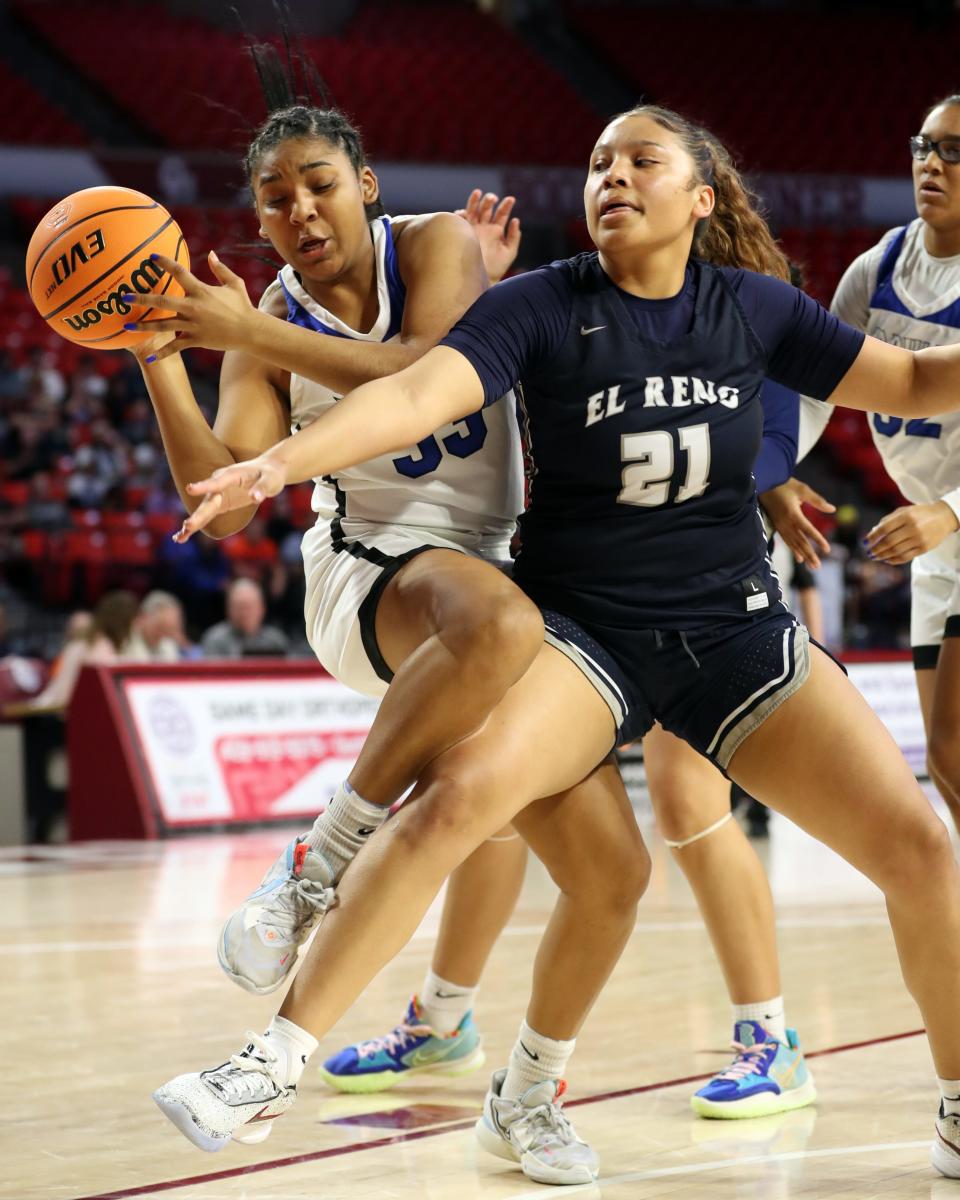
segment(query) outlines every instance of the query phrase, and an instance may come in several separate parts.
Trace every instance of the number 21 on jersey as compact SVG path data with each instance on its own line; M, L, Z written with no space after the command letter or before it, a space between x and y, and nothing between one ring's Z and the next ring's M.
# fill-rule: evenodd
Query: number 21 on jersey
M667 503L675 464L674 440L670 432L659 430L621 435L622 487L618 496L618 503L654 507ZM679 427L678 433L679 447L687 456L686 476L675 497L676 504L701 496L707 490L711 455L709 425L705 424Z

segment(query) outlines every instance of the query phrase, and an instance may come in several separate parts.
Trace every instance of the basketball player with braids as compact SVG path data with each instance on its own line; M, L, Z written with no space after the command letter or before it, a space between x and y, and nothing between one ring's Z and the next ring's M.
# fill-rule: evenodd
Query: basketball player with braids
M268 992L283 983L316 916L328 906L345 866L426 764L478 727L544 644L542 619L536 608L494 563L505 563L522 501L522 470L514 403L508 403L439 428L396 453L317 480L313 503L318 522L304 537L307 633L321 663L349 687L384 698L366 746L350 775L305 839L294 839L253 895L225 925L218 948L221 965L234 981L252 992ZM298 436L352 388L402 369L440 340L487 285L478 236L493 276L503 274L515 255L520 232L509 206L471 196L464 220L449 213L393 220L381 215L377 185L355 131L338 111L296 104L291 75L269 47L253 47L271 114L249 148L246 165L263 234L287 264L255 310L238 278L211 254L210 268L224 286L208 287L187 273L192 297L205 296L205 329L225 354L216 424L207 428L178 353L192 337L137 348L174 478L185 501L188 481L267 449L293 427ZM558 878L566 878L570 907L627 939L649 863L616 767L610 761L591 765L574 792L555 801L561 815L532 844ZM457 1075L484 1061L469 1011L448 1031L442 1011L417 1014L441 1026L443 1055L433 1055L433 1068ZM470 884L471 930L478 945L491 945L515 901L516 891ZM473 880L496 877L496 862L518 857L517 842L491 841L464 868ZM250 504L211 523L210 532L225 537L245 524L257 506ZM298 1045L303 1033L279 1019L270 1035L285 1041L287 1031ZM571 860L584 853L597 867L576 877Z
M517 453L502 424L511 414L504 405L461 428L424 439L414 452L316 483L317 524L303 540L308 580L308 631L322 663L356 690L382 695L394 667L399 668L367 747L341 791L305 838L295 840L224 928L219 947L222 968L241 986L261 994L281 985L346 864L404 789L407 776L462 735L471 710L453 702L433 708L429 698L454 693L490 707L496 693L478 694L471 670L490 675L487 688L504 686L493 665L512 662L511 629L524 600L500 574L450 552L449 541L503 557L506 524L501 507L498 538L488 534L502 483L489 484L513 466L490 466L491 456ZM186 271L180 276L190 295L190 317L158 323L180 334L174 342L141 352L181 494L198 454L247 454L267 418L304 425L348 387L336 354L349 352L358 365L389 348L357 335L373 318L345 320L336 303L352 273L380 305L379 326L387 320L383 289L389 293L393 321L407 320L419 295L418 260L406 261L426 221L372 221L373 242L384 249L381 276L336 263L345 241L337 199L347 193L357 257L368 243L362 153L340 114L287 108L267 122L246 157L263 233L289 262L262 302L266 315L251 310L242 283L214 258L210 267L225 286L211 289ZM782 1008L770 888L758 858L730 816L723 778L680 740L658 729L647 738L647 758L657 816L697 894L731 992L738 1055L732 1068L692 1099L702 1115L755 1116L807 1104L815 1094ZM387 1037L349 1049L326 1067L327 1080L356 1090L374 1090L414 1073L458 1075L482 1065L483 1054L472 1014L481 969L520 892L525 853L515 832L497 831L451 879L436 957L400 1025ZM214 434L174 421L180 402L193 411L176 353L195 343L226 349L220 410ZM519 233L508 206L472 195L465 214L480 238L492 276L504 273ZM290 76L266 50L256 50L262 79L273 105L291 101ZM303 152L303 200L269 157L290 145ZM327 141L347 138L351 179L332 186ZM607 766L584 785L582 804L593 804L615 769ZM492 416L501 448L468 443ZM434 341L460 312L443 310L434 294ZM212 527L217 535L241 527L250 509ZM776 1047L762 1071L752 1046ZM486 627L492 602L502 606L502 621ZM762 488L785 478L757 468ZM331 232L321 254L308 234ZM738 878L738 904L730 905L730 873ZM592 886L591 903L603 904L604 888ZM475 511L464 513L462 497L471 498ZM479 521L486 544L471 532ZM408 744L421 756L402 758ZM645 871L642 853L632 873Z
M949 839L888 733L844 674L785 609L767 560L751 472L761 436L759 393L765 376L819 399L916 420L960 405L960 349L936 348L915 352L864 337L786 283L786 267L726 155L706 133L673 112L645 105L607 125L591 155L585 190L587 222L598 250L509 281L481 296L441 344L395 375L363 383L297 435L186 487L193 509L178 539L275 494L290 482L345 472L352 464L398 452L446 422L489 411L513 380L520 379L536 470L514 577L543 613L547 642L481 726L422 772L412 797L357 854L281 1008L284 1038L256 1037L222 1066L176 1077L155 1093L159 1106L195 1144L217 1150L232 1136L255 1134L294 1103L303 1060L374 975L409 938L448 872L489 835L515 816L529 839L559 840L568 808L555 797L597 768L615 743L640 736L655 722L690 743L748 791L838 851L884 891L905 980L921 1010L942 1092L933 1161L941 1173L960 1176L960 1039L953 998L960 983L960 878ZM508 1068L494 1074L477 1133L485 1146L543 1182L568 1183L595 1178L598 1161L560 1110L561 1078L578 1030L624 943L622 928L571 902L571 890L593 867L582 847L564 864L570 870L535 965L533 996ZM635 870L612 912L631 909L641 887ZM598 807L565 827L574 839L604 817Z

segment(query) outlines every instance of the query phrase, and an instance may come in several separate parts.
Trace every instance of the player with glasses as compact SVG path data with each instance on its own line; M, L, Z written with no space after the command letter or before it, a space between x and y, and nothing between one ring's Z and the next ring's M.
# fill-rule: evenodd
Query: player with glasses
M876 412L868 415L870 430L887 470L909 502L884 517L868 533L864 544L872 558L894 565L911 564L911 647L926 734L928 770L960 829L960 483L960 416L952 413L908 421ZM917 217L907 225L891 230L849 266L838 286L831 309L841 320L887 342L913 349L960 343L960 94L952 94L930 107L919 131L909 142Z
M960 137L948 137L937 140L931 139L928 135L921 133L910 138L909 142L911 154L914 160L922 161L926 159L932 151L945 163L955 164L960 162Z

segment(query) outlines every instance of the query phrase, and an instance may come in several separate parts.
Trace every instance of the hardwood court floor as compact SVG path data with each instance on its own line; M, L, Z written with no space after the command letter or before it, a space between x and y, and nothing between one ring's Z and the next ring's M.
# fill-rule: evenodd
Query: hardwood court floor
M260 1147L231 1146L215 1156L195 1150L156 1111L149 1092L174 1073L215 1065L239 1047L245 1028L262 1029L277 1005L275 999L251 997L232 986L218 971L213 950L221 917L255 882L286 836L274 834L0 852L0 999L4 1016L5 1101L0 1144L0 1196L20 1200L98 1200L163 1196L195 1200L511 1200L552 1193L476 1147L471 1130L487 1083L488 1069L441 1087L424 1082L371 1098L336 1097L308 1067L298 1103ZM845 1198L960 1198L960 1181L943 1180L927 1165L937 1091L916 1008L902 987L879 893L845 864L776 817L766 855L778 906L787 1013L812 1057L820 1098L815 1108L747 1122L703 1122L689 1112L690 1077L708 1076L728 1059L729 1016L723 985L688 890L653 831L647 831L655 863L654 878L623 960L581 1036L570 1075L569 1114L602 1158L600 1182L560 1193L625 1200ZM504 1063L522 1013L533 950L554 893L541 868L530 867L519 908L493 956L477 1008L491 1069ZM387 969L321 1046L317 1061L347 1042L385 1032L398 1019L430 956L436 906L403 956Z

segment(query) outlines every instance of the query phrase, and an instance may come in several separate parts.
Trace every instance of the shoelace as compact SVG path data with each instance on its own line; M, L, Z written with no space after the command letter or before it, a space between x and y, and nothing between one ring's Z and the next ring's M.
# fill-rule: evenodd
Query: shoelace
M275 1089L281 1086L274 1073L278 1060L277 1056L264 1039L249 1030L245 1035L247 1044L243 1051L231 1056L229 1062L219 1069L206 1075L207 1081L213 1084L227 1102L241 1103L262 1098L264 1094L264 1076ZM251 1045L256 1055L248 1051Z
M553 1104L544 1103L526 1111L519 1121L533 1129L540 1127L563 1143L570 1144L579 1141L570 1122L562 1111L560 1102L556 1100Z
M285 938L296 934L305 921L314 919L320 913L325 912L334 904L336 890L324 887L316 881L301 879L289 879L278 889L270 903L264 906L260 924L276 927Z
M434 1030L427 1025L414 1025L402 1023L391 1032L383 1036L358 1044L358 1058L370 1057L382 1049L389 1053L393 1053L404 1048L412 1039L434 1035Z
M736 1055L736 1061L728 1068L715 1077L719 1079L728 1079L736 1081L746 1077L751 1074L762 1074L763 1059L768 1050L776 1046L776 1042L759 1043L749 1047L735 1041L730 1044Z

